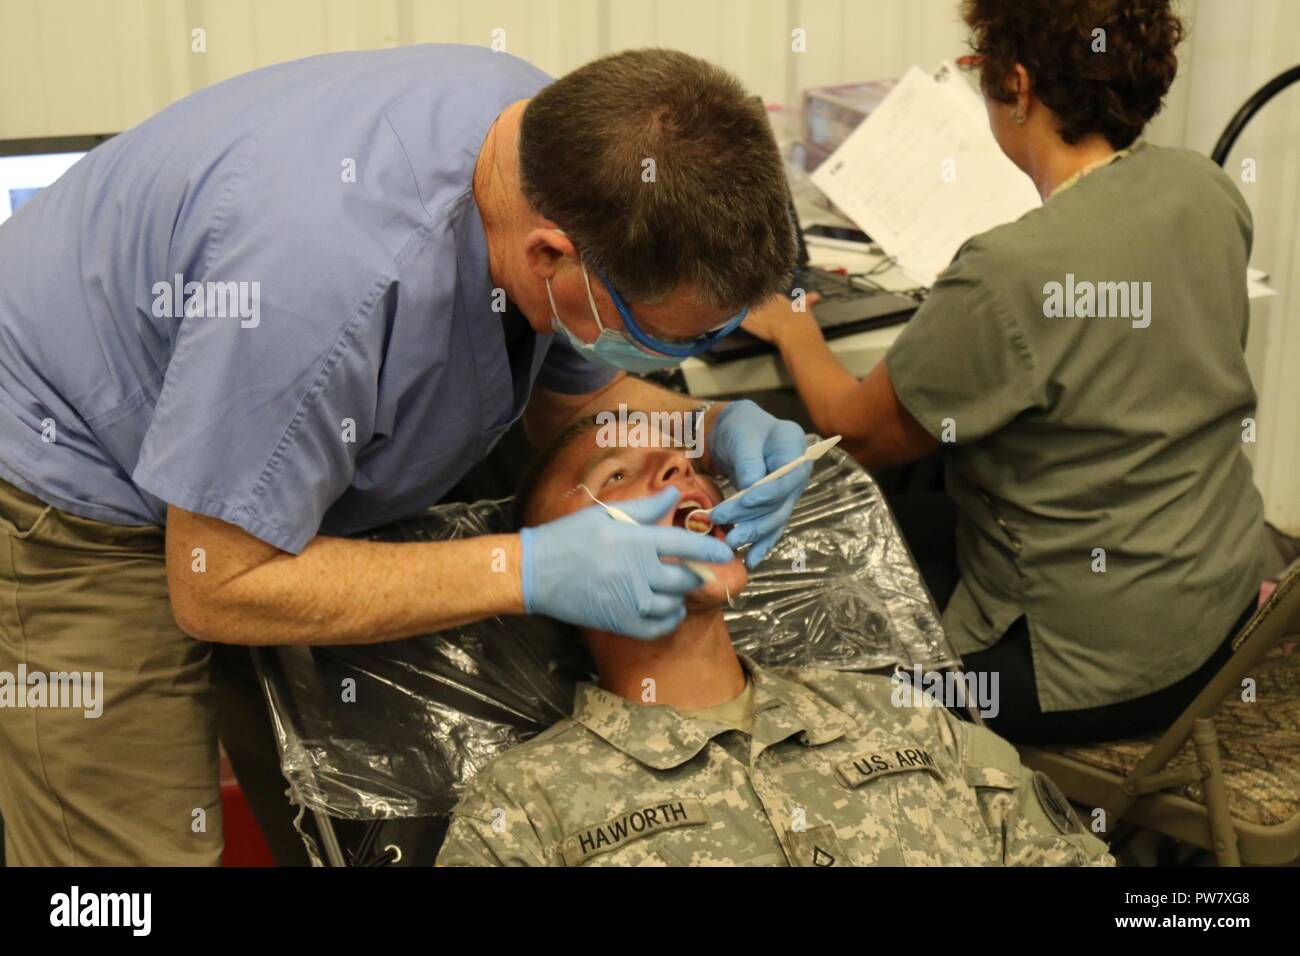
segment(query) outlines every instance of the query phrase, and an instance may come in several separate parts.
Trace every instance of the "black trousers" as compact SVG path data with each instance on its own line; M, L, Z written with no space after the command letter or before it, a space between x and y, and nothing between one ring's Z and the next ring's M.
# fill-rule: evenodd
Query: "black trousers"
M964 669L970 673L998 673L1000 713L984 721L991 729L1012 741L1029 744L1082 744L1129 737L1168 728L1231 656L1231 640L1256 609L1253 601L1209 658L1192 673L1158 691L1118 703L1077 710L1044 712L1040 709L1026 618L1020 617L993 647L964 656Z
M1043 712L1039 704L1027 622L1023 616L1013 623L996 643L984 650L964 656L964 669L969 673L998 673L999 713L984 723L1010 741L1029 744L1082 744L1129 737L1167 728L1205 686L1231 655L1231 639L1252 615L1256 604L1252 600L1212 655L1192 673L1155 692L1115 704L1076 710ZM956 510L949 498L942 491L924 490L889 496L889 503L927 586L940 609L945 608L961 576L955 553Z

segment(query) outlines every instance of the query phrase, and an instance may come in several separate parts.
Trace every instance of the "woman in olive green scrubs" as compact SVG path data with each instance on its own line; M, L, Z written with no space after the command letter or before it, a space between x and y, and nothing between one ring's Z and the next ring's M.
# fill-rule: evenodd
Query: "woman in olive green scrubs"
M1255 397L1244 358L1248 313L1246 270L1251 241L1251 214L1235 186L1212 161L1188 150L1159 148L1137 139L1173 80L1182 26L1165 0L1098 0L971 0L964 6L994 135L1003 151L1038 186L1043 207L967 241L882 361L860 382L837 364L811 316L780 298L746 322L747 330L776 343L819 432L845 434L845 444L868 468L907 463L942 447L947 491L956 514L955 535L943 542L954 561L955 590L936 585L946 627L968 670L998 673L999 712L990 725L1013 741L1066 743L1124 736L1167 725L1223 662L1230 635L1253 610L1260 579L1262 508L1242 446L1243 420L1254 416ZM1106 52L1096 52L1098 29L1104 30ZM933 556L914 539L921 564Z

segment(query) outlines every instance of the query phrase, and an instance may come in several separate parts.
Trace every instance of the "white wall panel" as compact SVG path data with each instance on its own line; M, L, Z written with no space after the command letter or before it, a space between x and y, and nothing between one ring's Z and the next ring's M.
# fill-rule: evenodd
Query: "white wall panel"
M122 130L195 89L262 65L329 51L379 48L419 42L461 42L489 45L495 29L504 29L506 49L558 75L605 52L650 44L679 48L724 64L767 101L797 105L799 91L809 86L895 76L913 63L928 67L967 50L957 0L0 0L0 138ZM1300 90L1292 90L1270 104L1243 135L1229 165L1256 216L1255 264L1269 271L1280 296L1271 304L1269 326L1253 346L1267 366L1261 398L1257 477L1269 501L1269 519L1294 532L1300 531L1300 276ZM1187 146L1207 153L1230 115L1265 79L1300 61L1300 3L1295 0L1183 0L1192 34L1180 53L1180 76L1147 137L1158 144ZM207 53L191 53L191 31L199 26L207 31ZM1239 172L1243 157L1257 161L1258 181L1241 182ZM807 31L807 53L791 52L791 29Z
M1292 534L1300 534L1300 236L1300 85L1280 94L1255 116L1237 142L1225 166L1250 205L1254 220L1253 264L1267 271L1279 296L1269 303L1266 323L1252 329L1251 353L1261 357L1258 444L1254 456L1257 483L1265 495L1267 519ZM1188 71L1184 79L1188 101L1182 143L1208 154L1230 117L1252 92L1285 68L1300 63L1300 5L1291 0L1252 0L1248 3L1202 0L1193 8ZM1243 159L1255 163L1256 181L1243 180Z
M0 10L0 137L22 135L24 131L37 130L43 132L49 126L43 77L38 69L37 49L41 36L35 0L4 0Z

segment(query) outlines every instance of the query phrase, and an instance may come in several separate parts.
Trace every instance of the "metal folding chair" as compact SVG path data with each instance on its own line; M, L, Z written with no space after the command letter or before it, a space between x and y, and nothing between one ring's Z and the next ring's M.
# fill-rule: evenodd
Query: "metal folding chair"
M1213 852L1218 864L1227 866L1284 864L1300 858L1300 648L1286 642L1300 637L1300 565L1296 565L1232 641L1232 657L1164 734L1084 746L1020 747L1023 763L1049 774L1075 802L1099 811L1103 833L1115 836L1126 821Z

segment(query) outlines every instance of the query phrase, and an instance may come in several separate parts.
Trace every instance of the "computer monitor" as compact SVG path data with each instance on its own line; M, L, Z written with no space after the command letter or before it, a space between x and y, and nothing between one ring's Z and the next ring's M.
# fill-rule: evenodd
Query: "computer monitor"
M42 189L52 183L91 149L110 138L112 134L94 134L92 135L6 140L0 140L0 223L4 222L20 207Z

